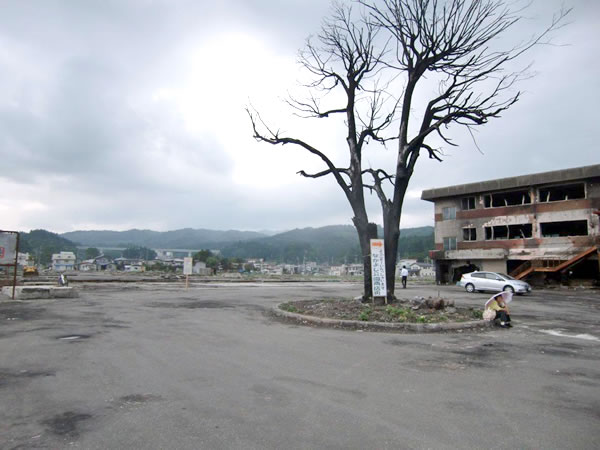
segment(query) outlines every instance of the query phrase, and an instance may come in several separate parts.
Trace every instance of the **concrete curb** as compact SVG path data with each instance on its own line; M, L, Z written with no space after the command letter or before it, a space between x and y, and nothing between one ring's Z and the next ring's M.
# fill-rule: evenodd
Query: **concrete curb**
M354 329L381 331L405 331L419 333L438 332L492 328L494 322L490 321L480 320L464 322L444 323L398 323L376 322L324 318L294 313L282 310L277 305L272 308L272 311L276 316L294 320L299 322L325 326Z
M79 293L71 287L63 287L43 285L34 285L30 286L15 286L15 300L53 299L56 298L77 298ZM2 293L6 298L2 299L5 301L12 301L12 296L13 286L4 286L2 289Z

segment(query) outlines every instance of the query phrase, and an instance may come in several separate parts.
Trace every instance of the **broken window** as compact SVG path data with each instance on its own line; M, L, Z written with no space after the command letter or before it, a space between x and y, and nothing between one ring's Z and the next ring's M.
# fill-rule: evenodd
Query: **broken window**
M585 198L585 188L584 183L579 183L563 186L551 186L553 187L540 188L539 192L540 196L540 202L547 202L578 199Z
M456 217L456 207L443 207L442 212L443 220L448 220L455 219Z
M485 240L489 240L508 239L508 227L504 225L501 226L485 227Z
M463 240L466 241L474 241L477 239L476 236L476 228L463 228Z
M443 242L444 250L456 250L456 237L445 237L444 239L443 237Z
M532 224L518 224L516 225L509 225L508 227L509 239L523 239L532 237Z
M513 225L502 225L490 227L485 227L485 239L488 240L517 239L524 239L532 237L532 224L517 224Z
M576 236L584 236L588 235L588 227L587 220L578 220L574 221L550 222L540 224L542 237L553 237Z
M486 208L495 207L500 207L522 205L531 203L531 197L529 191L525 190L518 191L504 192L500 193L486 194L484 197L484 205Z
M462 210L468 210L475 209L475 198L474 196L472 197L467 197L462 199Z

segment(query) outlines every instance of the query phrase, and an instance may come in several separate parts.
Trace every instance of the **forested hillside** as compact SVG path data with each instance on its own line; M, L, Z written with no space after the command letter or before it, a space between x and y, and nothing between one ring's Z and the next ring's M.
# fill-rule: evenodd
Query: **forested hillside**
M355 227L348 225L335 225L326 227L297 229L269 236L261 233L231 230L225 231L198 229L186 229L164 232L158 232L149 230L109 231L78 231L66 233L61 236L42 230L36 230L29 233L23 233L23 244L21 248L35 255L41 253L42 261L48 263L52 254L62 250L75 251L76 244L88 247L133 247L178 249L204 249L219 250L226 258L260 258L270 261L296 264L305 261L334 264L347 263L358 263L362 261ZM433 227L402 229L399 244L399 257L423 260L434 246ZM383 234L380 228L379 235Z
M262 258L266 260L289 263L296 263L306 261L328 262L333 264L346 263L358 263L362 261L356 230L353 226L331 226L319 228L307 228L294 230L266 238L257 239L245 242L237 242L223 248L222 252L226 257L251 258ZM402 230L399 245L399 257L423 260L434 246L433 227L422 227ZM381 229L378 234L383 235Z
M49 264L53 253L58 253L61 251L69 251L76 252L76 244L70 240L66 239L55 233L39 229L41 230L33 230L28 233L20 233L19 251L22 253L30 253L36 261L42 264Z
M62 236L81 245L92 247L116 247L139 246L151 248L177 248L184 249L217 248L232 242L241 241L263 237L264 234L256 232L231 230L223 231L219 230L197 229L186 228L184 229L162 232L135 229L124 231L77 231L64 233Z

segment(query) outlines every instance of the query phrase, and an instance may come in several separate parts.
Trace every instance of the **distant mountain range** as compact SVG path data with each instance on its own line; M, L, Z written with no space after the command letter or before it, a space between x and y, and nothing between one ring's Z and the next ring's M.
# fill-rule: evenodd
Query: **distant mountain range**
M28 233L20 233L19 252L24 253L28 253L44 264L50 263L52 254L62 251L70 251L74 252L77 250L75 243L54 233L44 230L33 230Z
M116 247L139 246L162 249L194 249L219 248L232 242L241 241L265 237L267 234L256 232L230 230L226 231L186 228L178 230L163 232L133 229L126 231L78 231L63 233L62 237L83 246L94 247Z
M44 263L49 263L51 254L61 251L77 251L77 246L84 247L107 248L145 247L155 249L187 249L198 250L202 249L219 250L223 256L230 258L262 258L269 261L292 263L307 261L328 262L334 264L360 262L361 256L356 229L349 225L335 225L326 227L297 229L271 235L264 233L232 230L224 231L200 229L186 229L164 232L158 232L149 230L107 231L77 231L65 233L60 235L43 230L34 230L29 233L21 233L20 252L30 252ZM399 257L421 259L425 258L434 245L433 226L402 229L399 244Z
M107 231L79 231L63 233L62 237L83 246L92 247L116 247L139 246L158 249L205 249L220 250L225 257L254 258L262 258L266 260L293 263L308 261L339 263L361 261L356 229L349 225L335 225L326 227L297 229L272 235L266 233L230 230L224 231L191 228L165 232L158 232L149 230ZM421 259L427 256L429 250L433 248L433 226L403 229L400 238L400 257Z

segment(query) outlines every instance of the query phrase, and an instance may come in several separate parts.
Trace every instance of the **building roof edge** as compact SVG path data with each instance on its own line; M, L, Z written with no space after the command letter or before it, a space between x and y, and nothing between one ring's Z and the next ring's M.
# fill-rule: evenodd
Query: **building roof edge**
M592 165L532 174L498 179L431 189L422 191L421 200L432 201L441 198L452 197L485 192L513 189L523 187L580 180L584 179L600 177L600 164Z

